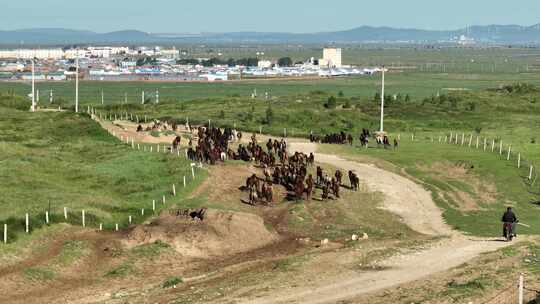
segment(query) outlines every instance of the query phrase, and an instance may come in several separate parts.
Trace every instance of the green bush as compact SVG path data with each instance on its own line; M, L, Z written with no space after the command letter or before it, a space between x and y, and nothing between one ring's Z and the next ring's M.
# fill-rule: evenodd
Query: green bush
M162 287L165 288L169 288L177 285L183 283L183 279L178 277L169 277L163 282Z

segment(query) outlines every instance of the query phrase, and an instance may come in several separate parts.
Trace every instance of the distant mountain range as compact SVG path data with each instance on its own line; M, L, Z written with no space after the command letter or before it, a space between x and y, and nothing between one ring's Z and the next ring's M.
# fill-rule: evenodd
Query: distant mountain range
M131 30L102 33L65 29L28 29L9 31L0 31L0 44L7 45L61 45L84 44L146 44L151 43L170 44L193 43L257 43L266 44L275 43L342 44L365 43L410 43L414 44L429 43L447 43L456 42L462 35L466 37L465 41L472 39L477 43L494 44L540 44L540 24L531 26L503 25L473 26L463 29L443 31L364 26L349 30L332 32L306 33L302 34L294 33L249 32L185 34L154 34Z

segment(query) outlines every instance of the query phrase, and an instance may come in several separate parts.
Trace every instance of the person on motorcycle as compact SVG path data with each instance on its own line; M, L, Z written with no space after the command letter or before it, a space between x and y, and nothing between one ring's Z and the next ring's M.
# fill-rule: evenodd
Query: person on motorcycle
M508 207L506 212L504 213L502 217L503 227L503 236L508 239L506 227L508 226L509 227L510 239L516 236L515 231L516 231L515 226L518 221L516 216L513 212L511 207Z

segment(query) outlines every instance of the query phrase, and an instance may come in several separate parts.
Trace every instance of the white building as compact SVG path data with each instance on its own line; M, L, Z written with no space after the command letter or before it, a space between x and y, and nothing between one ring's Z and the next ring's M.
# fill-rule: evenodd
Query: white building
M9 58L12 59L31 59L35 58L40 59L61 59L63 56L63 49L17 49L15 50L0 50L0 58L5 59Z
M89 53L91 57L104 58L110 58L112 54L112 49L109 47L89 47L88 49L88 53Z
M268 60L261 60L259 61L258 62L258 68L262 68L264 69L271 68L272 66L272 62Z
M67 59L72 59L79 58L79 59L87 57L87 50L81 49L68 49L70 50L66 50L64 56Z
M338 68L342 67L342 49L340 48L324 48L323 51L323 58L319 60L319 66L324 67L334 68Z
M174 48L172 49L163 49L159 51L159 53L162 57L172 59L178 59L180 56L180 51Z

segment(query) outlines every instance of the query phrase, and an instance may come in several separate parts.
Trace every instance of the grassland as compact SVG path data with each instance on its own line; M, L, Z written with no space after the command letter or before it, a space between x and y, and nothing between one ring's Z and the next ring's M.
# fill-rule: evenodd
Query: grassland
M81 221L81 211L85 209L87 226L94 227L103 222L105 229L112 229L117 222L122 227L127 224L128 215L132 215L134 222L142 222L145 217L140 215L142 207L147 210L146 216L151 214L152 200L160 201L164 194L171 200L171 188L173 183L177 184L179 200L195 187L196 183L190 183L189 187L180 189L180 183L184 175L189 176L191 172L188 161L171 155L134 151L110 135L86 115L76 115L66 112L43 112L31 113L11 107L11 97L1 97L0 108L0 149L2 167L0 177L1 206L0 221L9 225L9 240L15 240L24 229L25 212L30 214L31 229L36 229L45 224L45 211L49 211L51 222L56 223L64 220L62 207L67 207L69 212L68 221L80 225ZM20 108L27 108L27 102L18 100L19 104L25 104ZM162 208L159 202L157 207Z
M346 96L359 98L364 100L372 97L376 92L380 91L380 77L374 76L363 76L363 77L304 80L285 79L277 80L254 80L209 83L199 82L118 82L83 81L80 85L80 99L81 105L101 105L101 92L104 91L104 101L106 105L125 103L125 95L129 104L141 104L142 91L145 91L148 102L155 102L154 93L159 90L160 102L172 102L179 103L196 99L217 98L249 97L256 89L259 96L263 97L265 92L269 92L270 97L282 97L306 94L313 91L323 91L327 93L337 95L341 90ZM387 76L387 94L408 94L414 99L419 100L434 95L447 93L451 89L481 90L508 83L523 82L540 85L540 75L536 73L473 73L405 72L401 73L397 72ZM38 82L36 87L40 92L40 106L49 106L49 94L52 89L54 96L54 102L52 106L73 107L75 98L75 82ZM25 96L31 93L31 82L0 82L0 92L7 96L12 94Z
M539 218L538 206L534 203L539 202L540 185L535 181L537 174L533 174L533 181L527 180L530 164L537 168L540 163L540 150L536 131L540 123L540 92L534 87L520 92L500 90L479 90L468 92L457 92L420 99L389 101L385 111L386 116L385 125L392 137L402 136L403 144L399 153L374 149L364 150L357 147L327 146L325 150L331 153L382 159L406 169L408 173L424 182L427 188L435 192L434 198L445 211L445 217L449 223L459 229L472 234L485 236L498 234L500 212L508 205L515 205L524 223L535 223ZM157 105L126 105L106 106L98 109L106 113L132 112L136 115L164 119L176 119L182 124L188 116L191 123L207 123L209 118L213 125L228 126L258 132L260 127L266 133L282 135L286 127L288 136L306 136L312 131L318 135L342 131L358 134L362 128L378 129L379 103L372 98L338 97L335 107L328 107L328 99L332 94L322 91L280 97L270 100L237 97L200 99L182 102L166 101ZM441 164L452 167L456 164L475 167L464 176L471 176L498 189L491 199L482 198L481 188L473 189L460 177L442 178L429 170L432 166ZM465 134L466 147L471 134L475 146L477 136L480 142L480 150L451 145L432 144L431 137L436 142L449 134ZM477 206L468 210L458 204L464 197L456 197L454 193L468 194ZM504 154L482 152L484 137L488 142L488 152L494 139L497 151L502 140ZM540 233L540 227L519 229L525 233ZM511 161L506 161L506 150L512 145ZM517 153L521 154L521 170L517 169ZM406 142L413 133L417 137L414 144ZM454 197L444 197L453 193ZM269 118L269 108L272 113Z

